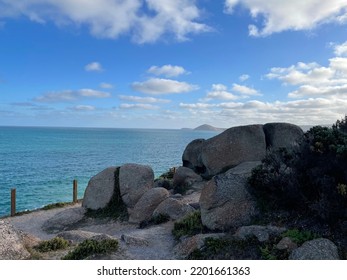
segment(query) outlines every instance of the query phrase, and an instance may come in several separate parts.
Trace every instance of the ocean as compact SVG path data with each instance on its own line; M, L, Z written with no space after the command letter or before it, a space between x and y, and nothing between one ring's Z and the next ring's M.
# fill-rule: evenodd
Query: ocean
M218 132L206 131L150 129L72 128L24 127L0 127L0 217L10 214L10 205L11 189L16 188L17 198L16 211L33 210L52 203L72 201L72 185L75 178L78 182L78 198L82 198L86 187L90 178L109 166L119 166L126 163L135 163L148 165L152 167L156 178L172 167L182 165L181 157L187 144L198 137L206 139L215 136Z

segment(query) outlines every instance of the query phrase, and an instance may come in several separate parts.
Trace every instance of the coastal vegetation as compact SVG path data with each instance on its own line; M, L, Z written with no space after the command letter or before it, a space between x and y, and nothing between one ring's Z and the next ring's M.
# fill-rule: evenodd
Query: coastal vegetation
M66 260L81 260L86 259L94 255L105 254L107 254L117 250L119 246L119 244L118 240L112 239L96 240L92 239L88 239L80 243L71 251L65 256L61 259Z
M201 215L200 211L196 211L183 218L182 220L175 222L173 231L172 232L173 236L178 240L180 237L185 236L192 236L196 234L202 233L204 229L204 227L201 220Z
M34 247L35 250L39 252L44 253L52 251L60 250L61 249L65 249L69 246L69 242L63 238L59 237L54 237L53 239L49 240L41 241L38 245Z

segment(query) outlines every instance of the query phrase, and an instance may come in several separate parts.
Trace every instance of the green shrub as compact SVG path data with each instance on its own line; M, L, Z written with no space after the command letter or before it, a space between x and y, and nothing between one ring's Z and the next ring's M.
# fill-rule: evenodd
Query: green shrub
M347 134L343 133L338 129L316 126L309 130L305 135L304 140L300 143L298 147L290 151L283 149L269 151L263 161L261 166L253 170L249 182L252 188L255 193L263 203L268 205L270 209L282 209L293 210L305 216L314 216L330 224L337 224L340 219L345 219L345 210L347 206L346 186L347 184Z
M46 252L59 250L61 249L65 249L69 246L69 242L68 241L64 239L59 237L56 237L52 239L47 241L41 241L38 245L34 247L34 249L42 253Z
M49 210L58 208L62 208L69 205L72 205L72 203L64 202L60 202L56 203L50 204L44 206L42 209L43 210Z
M176 171L176 169L177 168L173 167L171 168L166 172L159 176L160 179L169 179L169 180L173 179L174 175Z
M204 246L202 248L194 250L187 258L193 260L216 260L245 259L252 260L261 259L261 252L260 247L261 243L257 239L256 237L252 237L244 240L241 240L233 238L224 237L222 238L206 238L204 242Z
M87 258L90 256L97 254L105 254L109 253L118 249L119 244L118 240L112 239L107 239L99 241L97 240L89 239L80 243L74 250L70 252L64 257L61 259L68 260L82 260Z
M192 236L199 233L203 233L204 227L201 220L201 215L200 211L195 211L187 216L183 219L182 220L175 223L174 226L172 233L176 239L178 239L183 236L188 235L188 236Z
M306 230L303 230L301 231L297 229L290 229L292 230L288 230L282 234L282 237L288 237L294 242L298 244L299 246L303 244L304 242L318 238L318 235L315 234L310 231Z

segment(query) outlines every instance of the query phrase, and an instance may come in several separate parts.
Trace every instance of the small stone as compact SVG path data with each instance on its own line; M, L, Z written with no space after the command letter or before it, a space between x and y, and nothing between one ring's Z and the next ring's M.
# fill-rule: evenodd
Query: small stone
M277 249L280 250L286 250L291 251L297 248L297 244L290 239L292 238L286 237L285 237L280 240L280 241L276 246Z
M138 246L147 246L149 245L148 241L140 237L133 236L124 234L121 236L121 240L123 240L127 245Z

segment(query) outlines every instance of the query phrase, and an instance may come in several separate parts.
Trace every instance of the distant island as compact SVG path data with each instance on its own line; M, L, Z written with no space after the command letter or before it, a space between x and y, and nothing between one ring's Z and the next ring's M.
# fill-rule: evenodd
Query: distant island
M182 128L182 130L187 130L204 131L217 131L221 132L227 129L223 128L219 128L206 124L202 124L204 125L201 125L193 129L189 128Z

